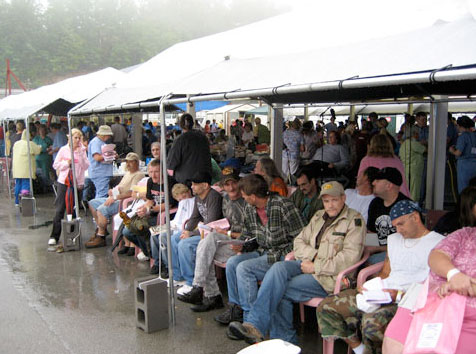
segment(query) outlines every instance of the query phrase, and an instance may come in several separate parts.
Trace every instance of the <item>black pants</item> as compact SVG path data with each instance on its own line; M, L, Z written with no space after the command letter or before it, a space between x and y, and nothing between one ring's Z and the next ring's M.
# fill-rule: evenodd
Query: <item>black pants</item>
M53 228L51 233L50 238L54 238L58 242L59 238L60 240L62 230L61 223L65 213L66 209L66 205L65 198L67 190L67 186L58 182L57 183L57 196L55 200L55 204L56 210L55 216L53 220ZM79 199L81 199L81 192L82 191L78 190L79 195ZM75 211L73 208L73 218L75 218Z

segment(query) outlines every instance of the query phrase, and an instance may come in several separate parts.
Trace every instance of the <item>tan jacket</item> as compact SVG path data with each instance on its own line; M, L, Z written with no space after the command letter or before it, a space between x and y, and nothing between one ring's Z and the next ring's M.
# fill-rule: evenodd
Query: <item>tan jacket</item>
M318 211L312 218L309 223L294 240L294 255L297 260L307 260L314 261L315 269L314 277L323 287L329 294L334 291L335 283L338 273L356 263L361 259L363 252L366 233L366 227L365 222L361 214L354 210L345 206L340 214L327 229L322 237L318 249L316 249L316 237L325 222L323 218L325 211L323 210Z

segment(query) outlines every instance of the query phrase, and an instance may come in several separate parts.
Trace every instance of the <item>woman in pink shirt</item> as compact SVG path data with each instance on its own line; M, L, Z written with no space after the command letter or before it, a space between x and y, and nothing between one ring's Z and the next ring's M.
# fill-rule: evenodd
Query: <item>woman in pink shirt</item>
M429 281L429 290L437 293L442 297L454 292L467 297L462 326L455 353L460 354L470 354L475 352L474 347L476 340L476 264L474 256L476 252L476 227L466 227L452 233L439 243L430 253L428 262L431 270ZM383 354L400 354L403 350L413 317L409 310L400 307L386 331L383 347Z
M70 147L69 143L60 148L53 164L53 167L56 171L58 176L57 183L57 196L55 200L56 212L53 222L53 227L48 244L50 246L55 246L57 243L61 235L61 220L63 219L66 206L65 198L68 187L66 184L66 179L67 179L71 169L71 152ZM82 143L83 133L78 129L72 129L71 133L72 137L76 179L78 188L80 191L84 188L85 173L89 166L89 162L86 153L86 149Z
M367 155L361 160L358 172L358 177L369 167L375 167L379 169L387 167L392 167L398 169L402 176L403 182L399 190L406 196L410 198L410 192L406 183L403 162L394 154L391 142L387 136L383 134L376 134L371 139Z

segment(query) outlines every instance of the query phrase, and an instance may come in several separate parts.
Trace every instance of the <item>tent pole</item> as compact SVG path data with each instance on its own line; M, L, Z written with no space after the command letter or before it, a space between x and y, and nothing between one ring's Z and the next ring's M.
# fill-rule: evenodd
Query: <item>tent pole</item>
M282 166L283 144L283 109L281 104L272 107L272 115L268 116L273 118L271 118L271 152L270 150L271 157L275 163L276 166L281 173L283 173L286 171L282 171Z
M30 193L32 198L34 198L33 184L32 173L31 153L30 148L30 135L28 117L26 118L25 119L26 130L27 148L28 159L29 169L29 174L30 180L29 178L30 186ZM36 210L34 210L34 213L36 213Z
M169 188L166 157L166 134L165 107L163 102L168 95L162 97L160 104L160 109L161 145L161 161L163 181L164 186L166 227L167 239L167 252L168 264L172 266L171 240L170 217L170 203ZM175 294L173 284L173 270L171 266L169 266L169 304L170 322L172 326L175 326L176 321L175 314Z
M11 186L10 175L9 162L9 158L7 152L7 148L6 139L5 139L7 131L8 125L6 122L6 120L3 120L4 138L5 162L6 168L7 185L8 191L9 199L11 199Z
M74 198L76 215L76 219L80 220L79 210L79 206L78 189L76 176L73 145L72 128L72 119L70 114L68 113L67 119L68 121L69 142L68 143L70 148L71 156L71 167L73 178ZM79 143L82 144L82 141Z
M426 209L437 209L442 210L444 206L445 174L446 170L446 143L438 143L446 141L446 134L448 114L448 103L445 101L447 96L435 96L436 101L431 104L428 156L428 165L434 168L428 168L427 173L426 201L425 206Z

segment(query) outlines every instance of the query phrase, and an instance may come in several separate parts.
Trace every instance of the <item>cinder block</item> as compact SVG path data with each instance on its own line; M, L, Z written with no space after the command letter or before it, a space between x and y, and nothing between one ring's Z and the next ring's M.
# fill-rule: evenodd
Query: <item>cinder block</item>
M151 276L147 277L141 278L135 280L135 300L136 326L147 333L151 333L163 329L168 328L169 324L168 297L167 282L162 280L155 276Z
M23 196L21 198L20 204L21 202L21 208L22 216L29 217L34 215L35 211L35 198L31 197Z
M62 237L63 247L64 251L69 251L80 250L81 244L80 221L77 219L71 221L63 220L61 221L62 227Z

